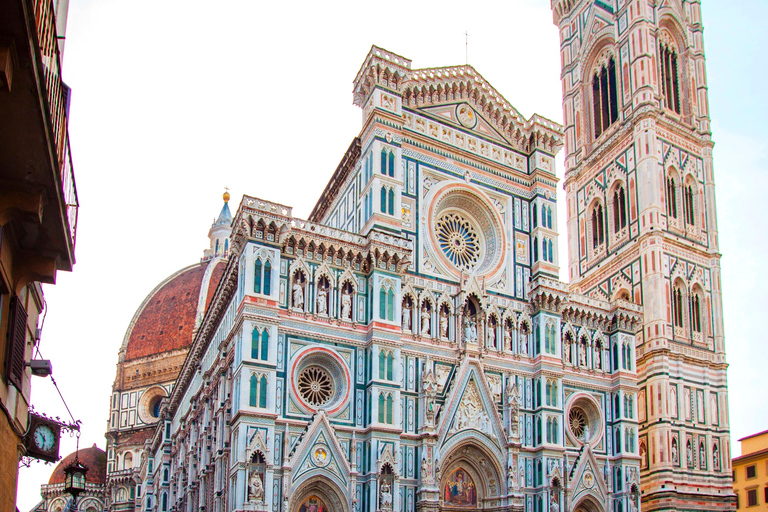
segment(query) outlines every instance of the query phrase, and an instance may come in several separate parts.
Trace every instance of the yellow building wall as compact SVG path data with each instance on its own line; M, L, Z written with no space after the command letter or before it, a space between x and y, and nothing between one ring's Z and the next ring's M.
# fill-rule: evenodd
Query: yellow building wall
M742 456L733 459L732 464L734 484L734 490L738 498L738 505L737 510L768 510L768 431L759 435L741 440ZM748 495L750 490L756 491L757 504L749 506ZM755 477L747 478L747 468L755 465Z

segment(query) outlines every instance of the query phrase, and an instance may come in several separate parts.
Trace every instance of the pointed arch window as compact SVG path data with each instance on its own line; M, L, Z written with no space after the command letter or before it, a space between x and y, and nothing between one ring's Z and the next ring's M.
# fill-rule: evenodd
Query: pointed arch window
M539 252L538 247L538 241L537 237L534 237L533 244L533 261L536 262L538 261L538 256Z
M271 264L269 260L266 260L264 266L264 287L263 285L265 295L271 295Z
M267 408L267 379L266 375L259 375L253 374L250 376L249 405L252 407Z
M607 62L595 70L592 81L592 85L593 113L595 138L597 138L610 126L618 120L618 103L617 98L615 65L614 58L610 57Z
M553 253L553 244L551 239L548 239L547 241L548 261L550 262L554 262Z
M394 321L394 291L390 288L387 293L387 321Z
M393 424L394 400L391 393L386 393L380 392L378 402L378 422L380 423Z
M387 192L386 187L382 186L381 185L380 194L380 210L382 213L386 213L387 209Z
M394 215L394 210L395 196L394 191L393 189L389 189L388 196L388 212L390 215Z
M395 157L394 152L390 151L389 153L388 160L388 174L390 177L394 177L395 163Z
M258 294L261 293L262 281L262 262L260 258L258 258L255 263L254 274L254 292Z
M385 289L381 287L379 295L379 317L383 320L387 318L386 306L387 304L387 293Z
M382 149L381 154L380 168L381 174L386 175L387 171L387 153L386 149Z
M614 232L617 233L622 229L626 227L627 222L626 205L626 196L624 187L620 185L614 192L613 201Z
M532 206L532 220L533 228L536 228L538 225L537 204L536 206L535 202ZM542 210L542 216L543 214L543 208Z
M254 293L269 295L271 294L271 264L269 260L262 261L262 258L257 258L254 267Z
M593 208L591 221L592 225L592 239L593 249L596 249L605 242L604 217L602 204L599 203Z
M552 229L552 211L551 207L547 206L546 209L546 222L547 228Z
M662 107L680 114L679 82L678 77L678 58L677 51L671 41L662 39L659 46L659 56L661 71Z
M691 225L695 225L695 218L694 199L695 195L694 188L692 184L686 184L683 190L683 197L684 217L685 223Z
M677 205L676 186L674 177L670 176L666 178L667 213L669 217L677 218L678 214Z
M695 332L700 333L702 332L701 321L701 307L699 295L697 293L693 293L691 297L690 305L691 311L692 327Z
M673 316L674 326L682 328L684 326L683 297L682 288L679 286L674 286L672 294L672 302Z

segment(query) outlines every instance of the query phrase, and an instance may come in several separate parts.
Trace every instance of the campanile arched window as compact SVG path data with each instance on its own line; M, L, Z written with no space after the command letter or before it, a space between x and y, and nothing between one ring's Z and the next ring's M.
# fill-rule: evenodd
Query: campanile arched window
M615 61L612 55L595 68L592 80L593 117L595 138L597 138L610 126L618 120L618 108Z
M659 55L662 101L662 107L673 111L680 114L680 107L678 69L678 54L676 46L669 32L663 31L659 40Z
M626 199L625 188L620 184L615 190L613 196L613 210L614 232L617 233L627 225Z
M604 219L603 208L602 204L598 203L593 207L591 215L592 233L592 244L594 250L605 242L605 238Z

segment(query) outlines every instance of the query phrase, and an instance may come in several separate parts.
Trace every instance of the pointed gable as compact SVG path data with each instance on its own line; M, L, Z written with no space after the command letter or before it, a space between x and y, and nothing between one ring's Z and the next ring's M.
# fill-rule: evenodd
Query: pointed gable
M321 474L327 476L332 475L343 489L348 486L351 468L341 447L325 412L321 410L315 417L314 421L309 425L300 443L290 459L290 464L293 468L292 481L293 485L297 486L303 481L315 475Z
M607 499L608 491L606 482L599 464L590 445L586 444L579 453L575 466L572 470L569 478L571 491L573 498L572 503L577 503L586 496L592 496L602 503Z
M469 431L474 435L482 434L489 439L491 444L500 449L506 448L506 435L494 402L492 393L485 377L478 362L465 360L459 370L451 393L441 413L438 433L439 445L446 445L456 436L462 436Z

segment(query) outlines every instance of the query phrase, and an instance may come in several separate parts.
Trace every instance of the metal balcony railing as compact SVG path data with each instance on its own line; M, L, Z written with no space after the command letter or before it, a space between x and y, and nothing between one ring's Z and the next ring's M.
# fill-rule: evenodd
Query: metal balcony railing
M62 195L66 209L66 213L72 248L75 244L77 219L79 205L77 194L74 172L72 166L68 130L67 107L67 94L61 78L60 59L54 7L52 0L31 0L36 24L48 110L58 162L62 189Z

